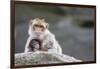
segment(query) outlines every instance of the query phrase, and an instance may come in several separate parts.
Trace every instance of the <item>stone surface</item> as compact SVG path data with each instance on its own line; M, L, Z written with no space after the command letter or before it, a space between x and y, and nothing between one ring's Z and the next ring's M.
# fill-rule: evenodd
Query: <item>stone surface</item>
M76 59L73 57L66 55L62 54L64 55L57 54L55 53L41 52L31 52L27 53L19 53L15 54L15 65L31 65L44 64L48 64L61 63L65 63L78 62L83 62L80 60Z

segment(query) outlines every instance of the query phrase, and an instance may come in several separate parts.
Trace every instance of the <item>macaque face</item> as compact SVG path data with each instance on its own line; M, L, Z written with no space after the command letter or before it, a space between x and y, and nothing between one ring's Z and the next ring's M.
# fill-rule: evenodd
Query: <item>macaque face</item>
M46 28L42 25L36 24L35 23L32 27L34 31L39 32L43 32Z
M45 32L46 29L48 29L48 23L46 23L44 19L41 19L37 18L33 20L31 20L32 25L32 29L33 29L35 33L41 33Z

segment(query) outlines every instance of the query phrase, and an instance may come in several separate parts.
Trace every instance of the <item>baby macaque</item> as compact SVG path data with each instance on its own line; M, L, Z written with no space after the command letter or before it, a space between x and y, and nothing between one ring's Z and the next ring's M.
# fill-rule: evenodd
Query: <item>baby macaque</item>
M25 48L25 52L31 52L40 51L44 51L54 53L62 54L62 50L54 35L48 30L49 25L44 19L40 18L34 18L36 19L30 20L28 33L29 35L29 37L26 44Z
M28 52L30 52L34 51L34 52L39 50L41 45L40 41L36 39L32 39L29 44L29 45L28 49L29 48Z

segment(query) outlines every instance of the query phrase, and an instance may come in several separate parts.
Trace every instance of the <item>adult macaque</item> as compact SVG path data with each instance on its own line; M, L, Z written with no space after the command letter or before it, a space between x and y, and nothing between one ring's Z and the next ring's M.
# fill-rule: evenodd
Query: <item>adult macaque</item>
M38 18L34 18L36 19L30 20L28 33L29 35L29 37L26 44L25 48L25 52L31 52L40 51L44 51L54 53L62 54L62 50L61 47L57 41L54 35L55 34L52 34L48 29L49 25L44 19Z

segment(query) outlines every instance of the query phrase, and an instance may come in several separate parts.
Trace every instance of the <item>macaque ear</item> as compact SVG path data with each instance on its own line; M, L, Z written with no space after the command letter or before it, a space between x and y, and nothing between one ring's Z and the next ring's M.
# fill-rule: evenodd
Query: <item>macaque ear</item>
M32 20L33 22L32 18L29 22L29 25L32 25Z
M45 19L42 19L43 22L46 22Z
M47 22L46 24L46 28L49 28L49 24Z
M38 18L33 19L36 21L41 20Z

